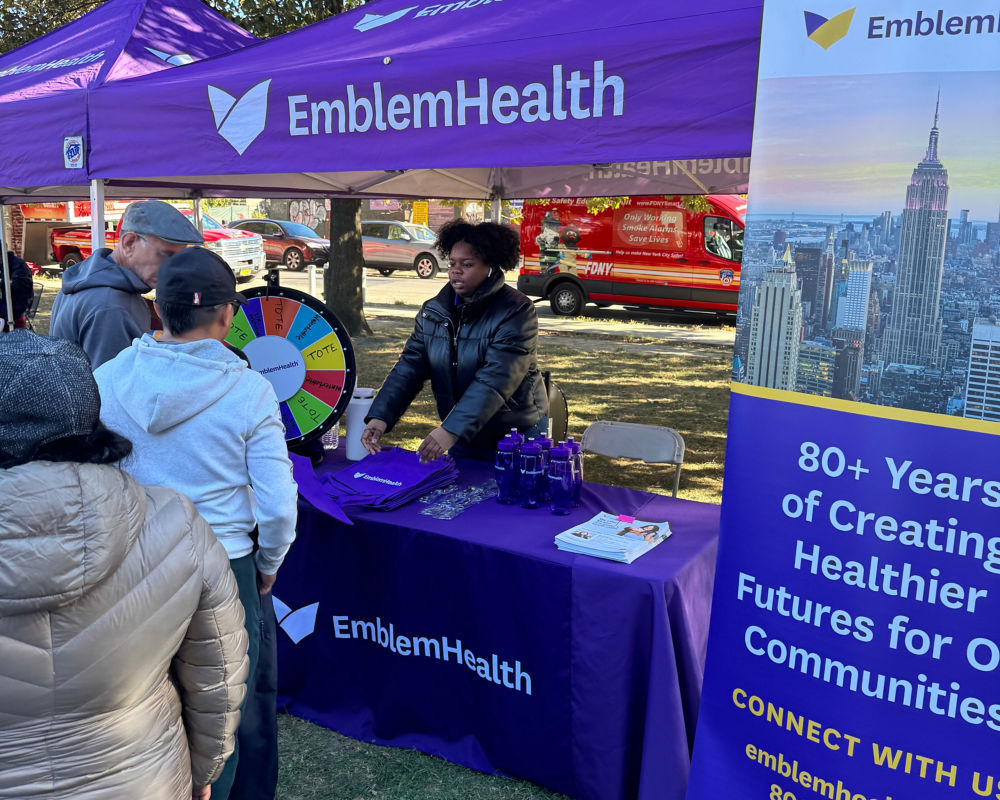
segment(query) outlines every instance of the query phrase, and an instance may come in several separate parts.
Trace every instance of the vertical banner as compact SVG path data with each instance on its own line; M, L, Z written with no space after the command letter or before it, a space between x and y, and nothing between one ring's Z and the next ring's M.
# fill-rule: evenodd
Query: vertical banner
M1000 290L1000 6L966 0L930 7L894 0L840 6L827 1L767 2L764 9L745 249L737 326L719 557L706 673L688 800L899 800L1000 798Z

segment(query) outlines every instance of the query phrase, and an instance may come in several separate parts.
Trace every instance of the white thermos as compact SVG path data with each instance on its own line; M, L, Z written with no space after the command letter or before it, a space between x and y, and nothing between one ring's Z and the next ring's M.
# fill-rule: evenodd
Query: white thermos
M367 453L361 442L361 436L366 424L365 420L374 398L374 388L355 388L344 416L345 420L346 454L349 460L357 461L365 457Z

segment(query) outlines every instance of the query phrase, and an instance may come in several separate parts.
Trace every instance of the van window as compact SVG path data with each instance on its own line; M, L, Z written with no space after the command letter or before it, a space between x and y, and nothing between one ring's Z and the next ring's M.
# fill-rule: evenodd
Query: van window
M704 241L706 250L710 253L730 261L738 262L742 261L743 241L743 229L726 218L708 216L704 217Z
M406 235L406 233L402 227L398 225L390 225L388 237L391 240L402 240Z
M362 223L362 235L383 238L385 238L385 225L378 223Z

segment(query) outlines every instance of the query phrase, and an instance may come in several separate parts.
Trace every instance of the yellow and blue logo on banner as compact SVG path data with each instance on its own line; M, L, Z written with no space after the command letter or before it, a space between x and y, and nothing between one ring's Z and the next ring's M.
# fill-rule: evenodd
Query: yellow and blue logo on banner
M848 33L856 8L851 8L829 19L813 12L804 11L806 29L808 38L816 43L824 49L827 49L840 40Z

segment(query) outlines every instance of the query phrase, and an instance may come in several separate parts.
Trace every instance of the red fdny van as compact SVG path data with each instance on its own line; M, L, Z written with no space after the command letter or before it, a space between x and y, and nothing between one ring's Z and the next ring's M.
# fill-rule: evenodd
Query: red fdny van
M589 214L584 199L557 199L546 204L525 203L521 234L522 265L517 288L529 296L548 298L555 314L578 315L586 302L646 307L683 308L723 312L736 312L743 249L746 203L741 196L707 195L710 211L687 211L680 196L632 197L622 207Z

